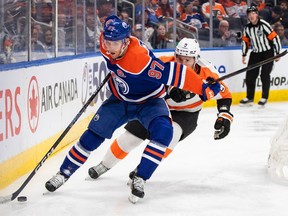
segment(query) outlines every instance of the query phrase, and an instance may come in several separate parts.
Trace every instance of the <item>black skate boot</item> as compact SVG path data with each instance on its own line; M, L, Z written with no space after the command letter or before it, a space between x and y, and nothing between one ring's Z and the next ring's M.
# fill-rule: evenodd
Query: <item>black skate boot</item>
M65 183L68 179L69 178L65 177L60 171L48 181L46 182L45 186L48 191L53 192L56 190Z
M110 169L106 167L103 163L102 161L101 163L93 167L89 168L88 172L89 176L93 179L97 179L99 177L103 174L107 172Z
M265 104L267 103L267 99L263 98L262 97L258 103L258 105L260 108L264 108Z
M253 106L253 100L246 98L242 99L240 102L240 106L245 107L249 107Z

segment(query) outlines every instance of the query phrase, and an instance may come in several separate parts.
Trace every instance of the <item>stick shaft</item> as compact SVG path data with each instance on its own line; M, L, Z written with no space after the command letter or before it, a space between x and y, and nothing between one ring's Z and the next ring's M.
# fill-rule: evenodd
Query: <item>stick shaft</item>
M17 197L30 181L43 164L46 160L53 152L62 140L65 137L72 127L84 112L87 108L89 105L98 94L102 88L109 79L111 75L110 72L104 79L97 89L90 97L77 114L71 122L66 128L55 142L48 152L45 155L42 159L37 165L19 188L18 190L13 193L12 194L12 195L0 197L0 204L8 202L13 200Z
M212 82L218 82L223 80L234 76L244 72L247 71L248 71L261 66L275 60L276 59L277 59L286 55L287 54L287 50L286 50L281 53L272 57L259 62L254 64L241 69L236 71L223 76L219 78Z

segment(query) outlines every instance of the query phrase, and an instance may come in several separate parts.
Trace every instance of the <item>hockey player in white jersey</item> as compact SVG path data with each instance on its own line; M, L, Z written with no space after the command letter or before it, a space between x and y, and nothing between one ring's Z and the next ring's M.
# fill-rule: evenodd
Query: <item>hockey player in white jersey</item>
M168 97L166 101L169 107L173 121L173 138L164 155L164 158L168 156L179 142L184 139L194 131L197 126L198 116L203 104L203 102L199 95L174 87L167 87ZM101 175L113 167L120 161L133 149L140 145L145 139L149 139L150 135L146 129L141 125L139 121L135 120L127 123L125 127L126 131L116 139L113 142L100 164L92 167L88 171L91 178L96 179ZM210 77L216 79L218 78L218 73L214 66L211 63L200 58L200 48L197 40L188 38L183 38L176 47L174 56L164 56L159 58L164 62L174 61L185 65L194 69L196 73L204 79ZM217 106L218 112L216 121L214 126L215 130L214 137L215 140L221 139L228 135L230 129L230 125L233 120L233 116L230 112L230 108L232 101L232 96L227 86L221 81L221 91L213 98L217 100ZM129 198L131 202L136 203L139 198L132 195L133 196ZM144 191L144 182L139 182L139 187ZM137 171L136 167L135 172L131 172L129 177L133 180L133 176ZM149 157L149 153L146 152L147 155L142 155Z

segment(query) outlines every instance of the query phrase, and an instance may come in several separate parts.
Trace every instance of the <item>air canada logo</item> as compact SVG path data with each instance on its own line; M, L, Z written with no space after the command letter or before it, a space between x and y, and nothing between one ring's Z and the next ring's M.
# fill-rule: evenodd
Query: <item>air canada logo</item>
M29 126L32 133L36 133L35 132L37 129L39 120L40 108L40 97L38 84L37 80L35 76L33 76L30 81L29 83L28 90L27 107L28 115L27 114L28 118Z

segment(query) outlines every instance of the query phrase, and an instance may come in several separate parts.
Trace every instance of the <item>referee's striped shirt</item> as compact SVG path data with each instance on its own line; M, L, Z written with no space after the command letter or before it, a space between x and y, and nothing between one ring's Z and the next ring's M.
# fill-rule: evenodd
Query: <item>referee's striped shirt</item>
M274 52L279 55L281 48L281 44L279 36L277 34L272 28L269 23L262 19L259 19L256 25L249 23L244 27L242 39L242 55L245 57L251 45L253 52L258 53L272 49L274 46Z

